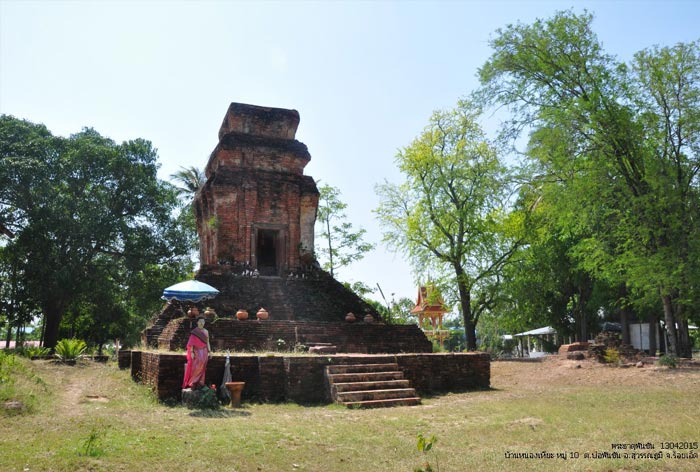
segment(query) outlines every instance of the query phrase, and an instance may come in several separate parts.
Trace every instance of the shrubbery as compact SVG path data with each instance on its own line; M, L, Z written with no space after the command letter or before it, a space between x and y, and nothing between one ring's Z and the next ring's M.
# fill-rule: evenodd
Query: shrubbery
M664 355L660 357L658 361L658 365L663 366L665 366L671 368L677 368L679 364L679 361L677 357L673 355Z
M613 364L620 364L622 360L620 353L617 348L610 347L605 350L604 355L604 359L606 363Z

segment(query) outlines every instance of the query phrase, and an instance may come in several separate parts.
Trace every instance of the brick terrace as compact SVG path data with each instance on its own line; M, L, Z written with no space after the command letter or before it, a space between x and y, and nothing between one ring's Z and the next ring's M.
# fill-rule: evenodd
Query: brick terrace
M242 397L244 401L277 402L291 401L302 404L327 403L331 401L325 385L325 366L333 365L396 363L420 394L463 391L490 387L490 362L488 354L478 353L425 354L297 356L277 356L237 355L231 357L231 369L233 380L246 382ZM160 400L179 399L186 360L184 354L172 354L138 351L123 351L119 353L120 368L130 368L132 377L152 387ZM225 362L225 356L213 356L208 363L206 379L208 384L214 383L218 386L222 381Z

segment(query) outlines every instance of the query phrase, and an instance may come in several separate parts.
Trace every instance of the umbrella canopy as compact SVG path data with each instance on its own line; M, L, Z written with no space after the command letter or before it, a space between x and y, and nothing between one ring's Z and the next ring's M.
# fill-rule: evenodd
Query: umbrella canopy
M220 293L219 291L210 285L194 280L190 280L176 284L165 289L164 289L162 298L166 300L173 300L194 302L198 302L207 299L213 298Z

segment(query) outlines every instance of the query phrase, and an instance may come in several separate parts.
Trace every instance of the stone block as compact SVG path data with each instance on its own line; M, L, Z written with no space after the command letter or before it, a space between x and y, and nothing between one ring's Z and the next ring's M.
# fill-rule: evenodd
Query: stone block
M232 132L249 134L259 136L271 137L290 140L294 138L300 119L298 111L286 109L252 105L234 102L230 104L219 131L219 139Z
M576 343L561 345L558 351L560 355L567 352L580 351L586 351L591 344L587 342L574 342Z

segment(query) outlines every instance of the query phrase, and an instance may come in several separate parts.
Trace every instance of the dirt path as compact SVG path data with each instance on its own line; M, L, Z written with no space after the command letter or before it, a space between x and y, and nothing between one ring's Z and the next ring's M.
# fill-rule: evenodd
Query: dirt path
M53 394L59 397L55 403L55 415L67 418L74 418L82 416L84 412L82 404L95 401L102 402L109 401L103 396L93 394L93 386L100 378L102 365L91 362L71 366L54 363L53 361L38 361L43 363L39 369L41 376L49 385Z

